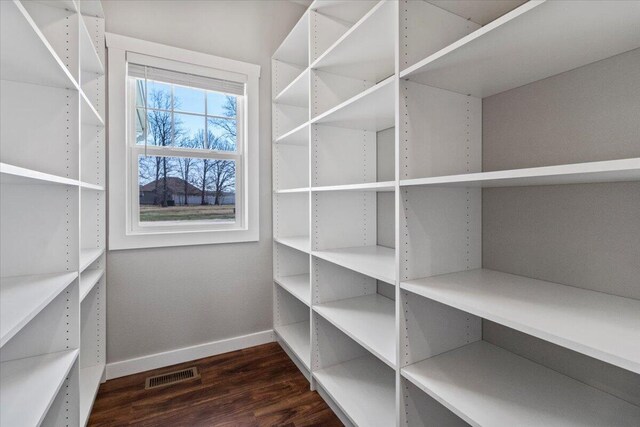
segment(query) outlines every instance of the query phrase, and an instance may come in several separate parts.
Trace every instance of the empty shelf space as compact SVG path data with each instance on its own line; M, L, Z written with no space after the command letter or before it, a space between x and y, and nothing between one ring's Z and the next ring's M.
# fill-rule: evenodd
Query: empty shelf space
M640 180L640 158L631 158L616 160L582 163L530 168L474 173L403 180L399 182L401 186L417 186L480 187L497 187L593 183L606 182L633 181Z
M530 1L424 59L400 73L400 77L428 85L478 97L486 97L539 80L637 48L640 44L640 34L637 30L637 24L640 19L640 10L634 2L608 2L604 1L582 2ZM608 31L594 31L595 28L606 28Z
M277 60L304 67L308 67L309 48L308 44L309 40L309 13L304 13L300 19L275 52L273 58Z
M275 282L281 287L287 291L292 295L308 306L311 304L310 274L301 274L300 275L284 276L275 278Z
M287 86L274 98L274 102L280 104L290 105L308 108L309 106L309 69L306 69Z
M77 89L78 85L52 47L24 7L20 2L8 1L2 1L0 15L1 19L0 26L1 31L0 38L0 57L2 79L48 86L73 89Z
M303 363L307 369L310 369L310 361L311 357L310 346L310 322L308 321L301 322L288 325L275 327L275 331L285 343Z
M78 186L80 184L77 180L41 172L4 163L0 163L0 179L2 184L37 184L60 185Z
M101 60L91 39L91 36L83 19L80 16L79 20L80 26L80 56L82 72L104 75L104 67Z
M81 249L80 260L80 271L81 273L90 265L100 257L104 253L104 249L89 248Z
M339 127L372 131L380 131L394 126L395 122L395 106L394 97L395 91L393 78L389 78L329 110L313 119L311 123Z
M394 22L394 7L393 2L382 1L377 4L330 47L312 64L311 68L321 70L335 74L376 82L380 81L394 74L394 33L396 29Z
M583 289L485 269L479 269L403 282L400 288L559 345L640 374L640 301Z
M341 191L359 191L382 192L390 192L395 191L395 181L386 181L384 182L375 182L367 183L351 184L341 185L325 186L313 187L310 189L314 192Z
M360 247L355 247L316 251L312 252L314 256L385 282L395 285L395 249L379 246L362 246Z
M0 363L0 394L2 398L2 410L0 414L0 425L7 426L35 426L40 425L59 391L78 356L78 350L72 350L4 362Z
M386 427L395 425L395 373L373 356L365 356L319 370L313 374L320 385L355 426Z
M100 0L82 0L80 3L80 11L83 15L96 17L100 18L104 18L104 14L101 2Z
M285 189L275 190L274 192L277 194L285 194L298 193L302 193L309 192L309 187L303 187L301 188L297 188Z
M86 125L100 127L104 127L104 120L91 102L83 91L80 91L82 101L81 114L81 121L83 125Z
M483 341L479 341L420 362L402 369L402 375L464 420L473 426L552 426L636 426L640 418L640 408L526 359Z
M291 237L281 237L273 239L278 243L287 246L300 251L308 253L310 252L310 240L308 236L295 236Z
M85 190L92 190L99 191L103 191L105 190L104 186L99 185L86 182L80 182L80 187Z
M13 336L39 313L78 277L78 273L69 273L38 275L3 277L0 282L0 347L4 346Z
M96 284L102 277L104 274L104 269L93 269L91 270L84 270L81 275L80 286L80 300L82 301L91 291Z
M80 425L86 425L86 421L88 420L94 400L98 390L105 368L104 363L99 365L82 368L80 370Z
M280 144L290 145L309 146L309 127L308 123L305 123L279 137L273 143Z
M355 341L364 347L394 370L396 365L395 344L395 303L390 299L378 294L372 294L364 296L329 302L314 306L314 311L320 315Z

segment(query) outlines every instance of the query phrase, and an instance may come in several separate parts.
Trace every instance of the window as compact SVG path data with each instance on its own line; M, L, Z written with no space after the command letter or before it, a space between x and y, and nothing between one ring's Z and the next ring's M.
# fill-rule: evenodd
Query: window
M110 177L109 182L110 222L109 249L250 241L257 240L257 77L258 66L108 34L107 39L109 51ZM114 117L122 117L121 111L125 112L123 120L111 123Z

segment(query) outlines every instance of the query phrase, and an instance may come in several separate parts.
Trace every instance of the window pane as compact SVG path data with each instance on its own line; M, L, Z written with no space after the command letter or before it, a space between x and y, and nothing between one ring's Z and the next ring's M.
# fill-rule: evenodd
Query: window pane
M203 90L176 85L174 88L174 105L175 110L180 111L204 114L205 112L205 93Z
M202 140L205 128L205 117L203 116L192 115L186 114L174 113L174 119L176 146L182 147L199 148L201 145L199 138Z
M237 121L234 119L209 118L208 123L209 149L223 151L236 151L237 147Z
M136 106L143 107L144 107L145 87L145 83L143 79L135 79L136 102Z
M237 98L238 97L217 92L207 91L207 114L211 116L236 117L237 103Z
M135 120L136 140L136 144L144 144L145 134L145 124L146 126L145 117L145 110L142 108L136 108Z
M148 103L147 108L163 109L167 110L171 109L172 103L171 90L171 86L168 84L158 82L150 80L147 81L148 97L147 101Z
M170 112L154 110L148 110L147 115L147 144L159 146L169 146L173 145L172 124L172 118ZM144 140L137 143L143 144Z
M235 161L231 160L174 157L146 156L140 155L139 160L139 199L140 203L139 218L141 223L156 223L160 221L185 221L236 222L235 202Z

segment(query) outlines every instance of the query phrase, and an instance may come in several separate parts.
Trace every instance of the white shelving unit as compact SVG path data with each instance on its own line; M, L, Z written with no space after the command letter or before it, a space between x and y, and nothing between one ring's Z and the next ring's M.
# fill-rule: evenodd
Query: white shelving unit
M640 48L640 1L510 1L491 2L318 0L314 1L273 56L272 90L273 108L274 330L284 349L345 424L367 426L477 425L639 425L640 397L578 374L571 366L572 358L598 363L630 385L640 372L640 305L635 299L483 268L483 188L551 186L582 184L628 185L627 181L640 181L640 151L624 158L579 158L582 163L537 165L509 170L482 170L483 140L483 98L509 90ZM491 322L558 348L551 358L527 358L483 340L483 322ZM551 359L565 355L555 366Z
M0 381L0 424L21 426L60 425L77 426L86 424L99 385L104 379L105 353L105 191L105 138L104 125L105 79L104 18L100 2L93 0L70 0L54 2L17 1L1 2L0 71L2 89L0 147L0 224L2 239L0 254L0 359L2 375Z

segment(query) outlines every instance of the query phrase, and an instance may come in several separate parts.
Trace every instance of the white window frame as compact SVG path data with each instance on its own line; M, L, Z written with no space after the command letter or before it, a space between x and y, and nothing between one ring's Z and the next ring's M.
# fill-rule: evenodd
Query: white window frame
M109 250L258 241L259 237L258 155L259 145L258 118L260 65L252 64L108 33L106 39L108 49L109 117ZM145 151L145 146L135 146L134 126L130 125L132 120L131 103L127 67L127 56L136 58L134 62L139 65L142 57L148 66L164 67L179 72L245 82L245 95L238 105L239 133L237 152L227 152L147 146L145 152L182 157L241 159L236 164L236 198L237 214L235 222L219 223L205 221L183 222L170 222L140 225L138 220L139 210L138 162L137 155Z

